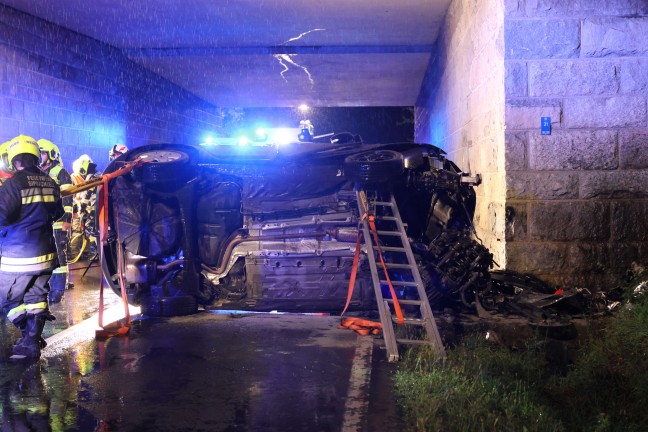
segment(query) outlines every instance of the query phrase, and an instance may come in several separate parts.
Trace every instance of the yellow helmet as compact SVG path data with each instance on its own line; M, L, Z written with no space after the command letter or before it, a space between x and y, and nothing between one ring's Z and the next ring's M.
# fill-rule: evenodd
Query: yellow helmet
M48 140L44 139L39 139L37 142L41 152L47 153L50 160L55 161L60 161L60 152L58 146Z
M93 162L89 155L85 154L79 157L78 159L73 162L73 172L84 176L88 173L89 167Z
M20 135L10 140L8 145L7 152L8 158L10 165L13 165L13 161L15 157L21 154L30 154L34 156L40 160L40 150L38 145L35 139L31 137L23 135Z

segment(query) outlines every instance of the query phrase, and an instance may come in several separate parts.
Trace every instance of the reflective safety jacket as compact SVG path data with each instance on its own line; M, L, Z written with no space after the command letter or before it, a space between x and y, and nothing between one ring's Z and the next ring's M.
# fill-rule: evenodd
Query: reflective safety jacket
M54 268L57 263L56 256L56 248L52 228L52 223L64 215L59 186L48 176L35 167L30 167L16 172L12 178L6 180L0 187L0 252L0 270L7 272L18 272L22 273L37 272Z
M50 176L59 186L61 191L67 189L73 186L73 182L71 177L67 170L57 162L53 162L44 172ZM62 229L62 223L71 223L73 211L73 196L69 196L62 199L65 213L63 217L54 224L54 229Z

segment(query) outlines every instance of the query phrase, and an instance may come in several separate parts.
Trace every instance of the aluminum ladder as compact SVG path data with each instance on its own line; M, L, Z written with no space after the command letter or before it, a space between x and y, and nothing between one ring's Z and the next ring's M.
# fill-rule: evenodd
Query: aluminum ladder
M356 189L358 206L362 220L362 229L378 308L389 362L399 361L398 344L415 345L431 345L440 357L445 358L446 354L418 268L402 220L392 193L382 193L382 196L372 190L373 197L369 197L366 190ZM383 296L382 286L389 287L379 254L385 257L385 267L397 296L398 302L403 308L404 322L400 326L394 310L394 300ZM392 278L390 269L398 270L399 274ZM375 232L373 232L369 217L373 217ZM377 245L374 235L379 239ZM407 297L401 300L403 293ZM425 332L423 336L421 329Z

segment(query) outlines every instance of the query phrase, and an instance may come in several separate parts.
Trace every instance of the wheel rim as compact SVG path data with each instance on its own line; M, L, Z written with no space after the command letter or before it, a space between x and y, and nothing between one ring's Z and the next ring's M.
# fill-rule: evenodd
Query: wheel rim
M179 151L171 150L153 150L137 155L137 157L143 160L148 162L161 163L170 163L178 161L184 157L184 153Z

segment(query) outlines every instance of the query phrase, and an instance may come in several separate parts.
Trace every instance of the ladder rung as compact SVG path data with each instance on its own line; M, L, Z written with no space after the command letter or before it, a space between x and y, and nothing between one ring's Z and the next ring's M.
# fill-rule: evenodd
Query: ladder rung
M400 299L398 300L399 304L410 305L421 305L421 300L402 300ZM389 303L393 303L395 301L392 299L384 299L384 301Z
M425 324L425 320L416 318L404 318L404 324L415 325L424 326ZM394 322L398 322L398 318L394 315L392 315L392 321Z
M405 248L399 247L387 247L383 246L379 247L377 246L373 246L374 249L379 250L390 252L405 252L406 250Z
M376 219L374 220L378 221L394 221L399 220L395 217L391 216L382 216L374 218Z
M431 345L431 342L426 340L422 340L404 339L396 339L397 343L403 344L418 345Z
M415 266L413 266L409 264L403 264L389 263L385 263L385 265L389 270L389 268L400 269L411 269Z
M373 204L379 206L392 206L392 203L390 202L380 201L377 201L373 202Z
M401 236L401 233L398 231L377 231L375 232L379 235L392 236Z
M401 286L413 286L415 287L419 285L415 282L403 281L391 281L392 285ZM380 284L388 284L388 281L386 280L379 280Z

